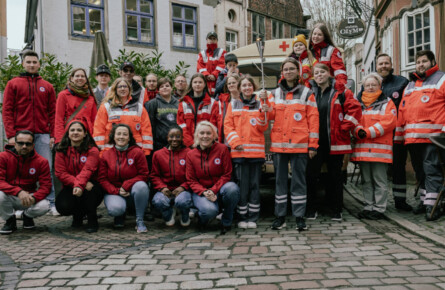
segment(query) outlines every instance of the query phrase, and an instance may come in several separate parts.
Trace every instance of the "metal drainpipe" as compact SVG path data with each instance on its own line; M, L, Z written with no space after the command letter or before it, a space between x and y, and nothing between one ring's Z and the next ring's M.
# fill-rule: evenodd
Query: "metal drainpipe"
M42 7L43 5L43 1L39 1L39 13L40 25L39 29L40 31L40 56L43 57L44 53L44 45L43 20L43 11Z

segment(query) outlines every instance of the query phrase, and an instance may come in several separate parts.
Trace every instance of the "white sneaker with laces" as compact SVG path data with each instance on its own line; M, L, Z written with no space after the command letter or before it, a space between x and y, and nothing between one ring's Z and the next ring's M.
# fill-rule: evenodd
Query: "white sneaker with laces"
M257 226L256 222L249 221L247 224L247 228L252 229L256 229L257 227Z
M174 226L175 222L176 209L174 207L173 210L171 218L169 221L165 222L166 226Z
M248 227L248 223L244 221L240 221L238 224L238 228L243 229L247 229Z
M50 214L52 214L54 216L60 216L60 214L57 210L55 206L53 206L50 208L50 212L49 210Z

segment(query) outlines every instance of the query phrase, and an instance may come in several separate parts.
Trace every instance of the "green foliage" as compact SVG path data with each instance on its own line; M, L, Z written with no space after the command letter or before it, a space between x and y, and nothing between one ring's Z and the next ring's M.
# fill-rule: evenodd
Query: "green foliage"
M119 77L119 70L122 63L126 61L130 61L134 64L135 68L135 74L144 77L150 73L157 74L158 78L165 77L169 77L172 81L179 74L186 74L189 67L184 61L179 61L174 69L165 69L161 64L161 58L164 52L153 51L152 50L150 54L140 53L132 51L127 52L124 48L123 50L119 50L119 55L113 60L113 64L106 64L110 67L111 75L111 80L114 80ZM90 73L89 80L93 88L98 84L95 78L95 68L90 68Z
M60 92L65 89L69 76L73 68L72 64L58 62L56 56L52 54L45 53L43 57L40 59L41 67L39 73L43 79L47 81L52 84L57 95Z
M8 55L5 59L0 65L0 90L2 93L5 89L7 82L13 78L14 77L19 75L23 70L21 63L20 56L16 55Z

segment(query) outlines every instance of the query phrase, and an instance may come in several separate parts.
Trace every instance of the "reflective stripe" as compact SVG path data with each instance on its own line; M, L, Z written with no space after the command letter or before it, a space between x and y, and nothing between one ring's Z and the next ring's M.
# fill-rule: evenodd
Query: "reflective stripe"
M243 146L254 147L266 148L265 147L265 145L259 144L243 144Z
M287 195L276 195L275 198L277 200L284 200L282 199L287 200Z
M354 117L347 114L344 116L344 119L349 121L353 123L354 125L358 125L359 123Z
M277 104L286 104L284 105L297 104L306 105L306 102L303 101L299 99L285 100L286 99L277 98L276 102L274 103Z
M309 138L319 138L319 134L317 133L310 133L309 136Z
M208 59L207 55L205 50L202 50L201 53L202 58L204 63L207 63Z
M145 140L148 141L146 140L151 141L154 139L150 136L142 136L142 140Z
M405 130L408 129L442 129L443 125L441 124L409 124L405 126Z
M404 137L402 136L395 136L394 139L394 141L403 141L404 139Z
M249 208L260 208L260 204L252 204L250 203L248 204Z
M153 149L153 145L151 144L144 144L143 143L142 148L147 149Z
M317 103L315 102L309 101L308 100L306 104L313 107L317 108Z
M105 136L97 136L93 138L95 139L93 140L98 141L104 141L105 140Z
M248 149L240 150L232 149L232 152L264 152L264 149Z
M308 144L309 143L302 143L298 144L290 143L273 143L272 142L271 147L284 148L307 148Z
M408 139L409 138L418 138L427 139L432 136L438 136L442 134L439 132L437 133L409 133L404 135L404 138Z
M101 145L97 144L97 145L100 149L104 149L105 147L105 145Z
M143 143L141 142L137 142L136 144L141 147L142 147Z
M249 212L259 212L260 210L260 208L249 208Z
M369 129L371 136L371 138L376 138L376 132L374 128L372 127L369 128Z
M103 147L108 148L113 148L114 145L110 144L105 144L105 146Z
M207 71L207 69L205 68L202 69L201 70L200 68L199 73L201 73L205 71Z
M436 84L429 85L425 85L418 87L416 87L408 89L405 90L405 95L408 95L415 91L421 91L427 89L437 89L437 90L441 88L441 87L445 81L445 75L443 75ZM410 84L411 86L411 83Z
M138 112L136 111L125 111L121 110L123 111L110 111L108 115L109 115L109 118L116 116L138 116Z
M331 57L335 47L333 46L329 45L327 49L326 55L320 57L320 61L330 61Z
M232 132L230 133L225 137L228 138L229 138L233 135L237 135L236 132Z
M400 127L396 127L396 132L403 132L404 130L404 128Z
M224 69L220 67L216 67L216 70L221 71L225 70Z
M346 71L344 70L337 70L334 72L334 76L340 75L341 74L345 74L346 76Z
M240 137L237 135L235 135L231 137L230 138L226 137L228 143L230 144L230 141L231 143L233 139L238 138Z
M383 126L379 123L377 123L372 126L375 126L379 131L381 136L385 135L384 134L384 130Z
M354 148L369 149L367 148L378 149L391 150L392 152L392 146L390 145L381 144L369 143L359 143L354 146Z
M260 110L258 109L251 109L253 110L245 109L234 109L232 106L232 112L260 112Z
M334 103L334 104L338 104L341 105L341 103L338 98L337 98Z
M381 158L388 159L392 160L392 154L379 153L367 152L353 152L352 157L359 157L376 158Z
M382 111L378 110L366 110L362 112L362 115L385 115L385 111L383 109Z
M334 151L339 151L350 150L353 148L349 145L333 145L332 147L331 145L331 150Z
M181 128L185 128L186 126L186 124L179 124L179 125Z

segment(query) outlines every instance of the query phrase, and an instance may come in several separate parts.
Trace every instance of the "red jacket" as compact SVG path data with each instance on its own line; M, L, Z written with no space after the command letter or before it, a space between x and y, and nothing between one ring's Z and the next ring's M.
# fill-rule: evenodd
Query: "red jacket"
M7 195L17 196L20 191L24 190L33 193L36 203L44 199L50 193L52 185L49 164L47 160L34 151L32 152L30 157L24 158L16 153L14 146L6 145L5 147L5 151L0 153L0 191L4 192ZM37 190L37 181L39 184L39 189Z
M188 190L188 186L186 178L186 159L187 153L191 150L188 148L184 148L177 151L172 151L163 146L163 148L155 152L153 156L152 163L152 170L150 174L150 179L154 187L157 191L161 191L163 188L167 188L173 190L180 186Z
M411 75L412 80L405 89L403 97L400 105L396 131L394 141L400 143L408 144L417 143L431 143L429 136L437 136L445 131L445 73L439 70L437 65L427 70L425 78L421 78L416 74Z
M219 102L210 97L207 93L203 100L199 106L197 112L192 98L187 94L179 104L177 116L177 122L179 126L183 129L184 144L189 147L193 145L194 141L194 134L196 125L200 122L205 120L209 121L213 124L218 128L221 126L219 125L220 119L220 109Z
M153 91L149 91L146 87L145 89L145 93L144 96L143 105L147 102L155 98L158 93L158 91L157 90Z
M88 181L96 179L99 165L99 151L97 147L92 147L86 152L80 153L76 148L69 146L66 153L60 152L56 152L55 165L55 176L61 181L64 186L73 187L79 187L84 190Z
M187 180L190 187L193 192L200 195L206 190L211 189L216 195L223 185L231 180L232 168L231 157L227 146L223 144L215 142L209 149L201 150L199 147L192 150L187 154L186 163L187 163L186 174Z
M99 181L104 190L109 194L118 195L121 187L129 192L135 183L139 181L147 182L149 173L147 163L143 150L138 146L135 145L130 147L125 151L121 152L114 147L104 152L100 161L99 174Z
M65 91L60 92L57 99L55 125L55 143L59 143L61 140L65 132L65 124L67 121L84 99L81 97L75 95L67 89L63 90ZM93 134L92 130L94 126L94 122L96 117L97 111L97 106L95 98L92 96L88 96L88 99L81 109L75 117L78 119L85 118L89 124L87 124L91 135Z
M347 77L346 68L343 62L342 56L340 51L335 47L324 42L319 43L315 45L311 42L311 50L314 56L318 62L326 64L330 69L331 76L335 78L335 89L339 91L344 91L345 86L347 82Z
M54 138L55 106L56 100L54 88L50 83L42 79L40 76L36 75L34 77L23 74L21 76L14 78L7 83L4 93L3 108L3 121L7 139L14 137L17 131L24 130L28 130L34 133L43 134L49 134Z
M331 86L330 99L329 97L330 111L327 117L328 123L328 136L330 143L330 154L347 154L352 153L351 140L350 134L359 123L362 116L362 111L360 103L354 98L354 94L349 90L347 90L342 94L335 90L334 86ZM310 82L312 91L313 91L316 99L320 89L312 79Z
M213 95L215 92L215 88L216 80L220 72L224 70L225 66L225 58L226 50L219 48L214 49L216 50L205 49L207 50L202 50L199 54L197 65L197 72L201 73L205 76L212 75L215 77L215 81L207 81L207 85L210 93Z

